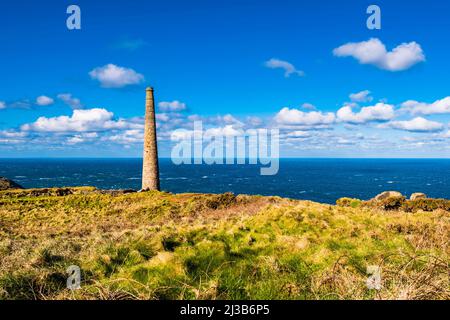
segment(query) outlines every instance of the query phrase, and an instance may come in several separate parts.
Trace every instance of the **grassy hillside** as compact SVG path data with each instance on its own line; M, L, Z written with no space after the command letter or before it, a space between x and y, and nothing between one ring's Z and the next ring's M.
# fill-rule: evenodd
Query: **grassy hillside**
M449 262L450 212L437 207L429 211L404 212L404 206L378 207L348 199L335 206L272 197L186 194L176 195L156 192L121 194L105 194L90 188L0 191L0 299L450 299ZM82 270L82 288L72 292L66 288L66 268L77 264ZM381 266L382 290L368 290L366 268L373 265Z

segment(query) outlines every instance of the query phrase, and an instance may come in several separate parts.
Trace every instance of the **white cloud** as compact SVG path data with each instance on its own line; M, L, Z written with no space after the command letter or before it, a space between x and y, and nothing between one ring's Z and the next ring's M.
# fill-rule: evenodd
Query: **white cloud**
M10 108L27 109L28 109L33 105L27 100L23 100L21 101L16 101L11 103L6 107Z
M311 136L311 133L307 131L295 130L297 131L293 131L286 134L286 137L291 138L306 138Z
M170 139L170 140L175 142L187 140L193 139L192 138L194 134L194 131L190 130L182 129L178 129L171 132Z
M445 138L450 138L450 130L449 130L444 133L440 135L440 137Z
M41 117L35 122L31 124L26 124L21 127L24 131L53 132L77 132L90 131L96 129L102 128L106 122L111 120L114 114L105 109L95 108L94 109L80 110L74 110L72 116L62 116L50 118Z
M242 127L246 125L241 121L230 114L206 117L195 114L194 115L190 115L186 118L191 122L198 121L202 121L204 125L219 126L232 125L235 127Z
M441 131L444 127L443 123L428 120L422 117L417 117L413 119L406 121L393 121L386 124L380 126L381 129L386 127L395 129L408 131L415 132L428 132Z
M67 144L72 145L73 145L81 143L85 141L81 136L75 136L67 139Z
M0 101L0 110L3 109L7 108L6 107L6 103L4 101Z
M259 117L255 116L250 116L246 118L246 122L249 126L253 127L257 127L262 125L263 124L263 120Z
M98 135L96 132L86 132L88 133L84 133L76 135L67 139L66 143L70 145L73 145L90 141L91 141L99 136Z
M81 109L82 107L82 105L79 99L72 96L72 94L68 93L61 93L63 94L58 94L57 97L67 105L73 109Z
M401 110L409 112L413 114L421 114L425 115L450 113L450 96L436 101L430 104L422 102L418 102L413 100L409 100L401 104L402 109Z
M109 141L121 144L127 145L137 143L142 143L143 141L144 133L142 130L138 129L131 129L123 132L106 138L105 140L109 140Z
M371 40L355 43L347 43L333 50L333 55L340 57L352 57L359 61L362 64L370 64L389 71L400 71L405 70L420 62L425 61L425 56L420 45L416 42L404 43L396 47L391 51L387 51L385 45L377 38L369 39Z
M316 110L316 108L313 104L309 103L303 103L301 107L306 110Z
M187 116L180 114L180 118L174 119L179 121L177 124L172 117L173 113L170 113L171 118L169 122L160 126L159 137L165 138L169 138L173 141L179 141L190 138L194 127L194 122L201 122L206 137L219 136L235 136L242 135L245 129L255 129L261 126L263 122L262 118L248 116L242 121L230 114L211 116L201 116L196 114Z
M294 65L286 61L281 60L274 58L271 59L265 62L265 66L272 69L276 69L279 68L284 70L285 71L284 76L287 77L291 76L293 74L300 75L298 76L303 76L305 75L303 71L299 70L296 69Z
M0 130L0 137L11 138L21 138L27 136L27 133L25 132L9 130Z
M334 113L324 113L316 111L309 112L305 112L295 109L290 109L286 107L281 110L277 114L274 119L278 124L289 125L311 126L320 125L328 125L334 123L335 119Z
M47 132L83 132L119 129L118 130L126 129L143 128L142 124L122 119L117 120L113 120L113 113L105 109L97 108L92 109L79 110L74 110L72 116L60 116L51 118L43 117L38 118L34 123L21 125L21 129L24 131Z
M370 95L371 92L369 90L365 90L357 93L353 93L349 95L351 101L356 102L369 102L373 100L373 96L372 98Z
M231 124L235 126L236 127L243 127L244 125L245 124L230 114L227 114L222 117L220 117L218 118L218 122L223 121L223 123L227 124L227 125Z
M166 122L170 120L170 118L168 114L164 113L157 113L155 116L155 117L157 121Z
M27 132L18 131L9 129L10 130L0 130L0 146L3 145L18 145L22 144L26 142Z
M374 106L364 107L358 112L353 112L352 107L348 105L343 107L337 111L337 118L339 121L351 123L355 124L359 124L374 121L387 121L393 119L395 115L394 110L394 106L382 103L378 103Z
M206 130L204 136L208 138L211 137L224 137L235 136L239 136L243 134L243 131L235 129L232 125L228 125L224 127L215 128L211 128Z
M50 105L54 103L54 100L52 98L42 95L43 96L39 96L36 100L36 104L40 106L45 106Z
M98 67L93 70L89 73L92 79L96 79L100 82L102 87L107 88L119 88L124 87L128 85L135 85L140 83L144 81L144 76L138 73L132 69L121 67L113 64L109 64L102 67Z
M177 100L170 102L161 102L158 104L159 110L163 111L164 112L169 112L186 110L186 104L181 102Z
M356 141L349 139L347 139L340 137L338 139L337 137L336 143L342 145L352 145L356 144Z

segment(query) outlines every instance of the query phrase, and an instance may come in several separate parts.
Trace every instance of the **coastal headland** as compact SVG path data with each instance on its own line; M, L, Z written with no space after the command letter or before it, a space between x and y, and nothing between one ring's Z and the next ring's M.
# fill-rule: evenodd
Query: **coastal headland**
M368 201L345 198L332 205L275 197L222 194L174 194L163 192L104 191L89 187L76 188L20 189L0 191L0 299L450 299L449 258L450 202L446 200L427 199L421 196L409 201L395 193ZM66 285L68 266L77 266L81 271L81 285L79 290L69 290ZM379 285L374 287L369 285L373 268L379 271Z

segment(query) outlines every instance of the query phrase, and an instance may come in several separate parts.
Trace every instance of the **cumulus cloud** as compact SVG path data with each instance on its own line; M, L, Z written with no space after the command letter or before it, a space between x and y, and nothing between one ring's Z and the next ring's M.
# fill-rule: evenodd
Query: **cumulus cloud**
M395 115L394 106L382 103L378 103L374 106L364 107L358 112L354 112L351 106L348 105L343 107L337 111L337 119L342 122L346 122L356 124L360 124L369 122L374 121L387 121L393 119Z
M57 98L64 102L67 105L73 109L80 109L83 107L80 100L79 99L72 96L72 94L68 93L57 94Z
M338 57L352 57L359 61L362 64L370 64L382 69L395 72L405 70L420 62L425 61L425 56L421 47L418 43L414 42L400 44L391 51L387 51L386 46L377 38L369 39L371 40L355 43L347 43L333 50L333 54Z
M170 102L160 102L158 105L160 111L167 112L174 112L186 110L186 104L181 102L177 100Z
M353 102L369 102L373 100L373 96L372 98L370 95L371 92L369 90L365 90L360 92L350 94L349 97Z
M45 117L40 117L33 123L21 125L21 129L24 131L47 132L81 132L105 130L118 129L124 129L136 127L140 128L143 124L136 123L122 119L117 120L113 120L113 113L101 108L95 108L93 109L79 110L74 110L72 116L61 116L49 118Z
M70 131L79 132L87 131L102 128L105 122L111 120L114 114L105 109L95 108L94 109L80 110L74 110L72 116L60 116L51 118L41 117L35 122L30 124L26 124L21 127L24 131L53 132L72 132Z
M6 103L4 101L0 101L0 110L3 109L7 108L6 107Z
M54 103L54 100L52 98L42 95L43 96L39 96L36 100L36 104L40 106L45 106L50 105Z
M450 113L450 96L439 100L438 100L431 104L422 102L418 102L413 100L409 100L401 104L401 110L409 112L413 114L421 114L425 115L438 114L443 114Z
M417 117L413 119L406 121L392 121L379 127L384 128L385 127L413 132L430 132L441 131L444 127L443 123L428 120L422 117Z
M140 83L144 81L144 76L138 73L132 69L121 67L113 64L109 64L102 67L98 67L92 70L89 74L91 78L99 81L102 87L107 88L121 88L130 85L135 85Z
M334 113L323 113L318 111L306 112L301 111L296 109L290 109L286 107L277 113L274 119L276 123L284 125L314 126L319 125L328 125L334 123L335 119Z
M303 76L305 75L303 71L299 70L297 70L295 66L292 64L286 61L281 60L274 58L271 59L265 62L265 66L272 69L283 69L285 73L284 74L285 77L289 77L294 74L298 75L299 76Z

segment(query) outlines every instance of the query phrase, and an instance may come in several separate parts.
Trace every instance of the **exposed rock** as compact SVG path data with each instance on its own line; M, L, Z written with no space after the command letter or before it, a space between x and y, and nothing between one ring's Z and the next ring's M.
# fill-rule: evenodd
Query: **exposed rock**
M403 197L403 196L400 192L394 191L385 191L373 198L372 200L376 201L380 201L384 200L388 198L395 197Z
M0 177L0 191L4 190L17 189L24 189L23 187L13 181L3 177Z
M413 193L410 198L410 200L426 199L427 198L426 194L422 193Z

